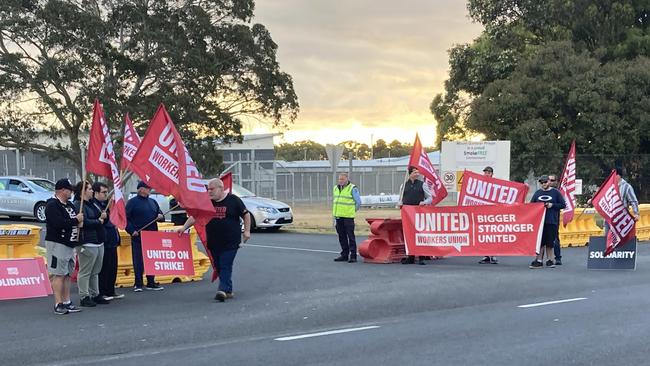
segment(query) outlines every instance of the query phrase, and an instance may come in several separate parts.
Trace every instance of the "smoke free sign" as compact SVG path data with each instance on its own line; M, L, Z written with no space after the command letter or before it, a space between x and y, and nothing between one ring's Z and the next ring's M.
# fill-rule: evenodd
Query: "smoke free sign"
M179 234L171 232L142 231L142 247L145 272L148 275L171 275L194 276L194 271L192 251L189 234L184 233L179 236Z

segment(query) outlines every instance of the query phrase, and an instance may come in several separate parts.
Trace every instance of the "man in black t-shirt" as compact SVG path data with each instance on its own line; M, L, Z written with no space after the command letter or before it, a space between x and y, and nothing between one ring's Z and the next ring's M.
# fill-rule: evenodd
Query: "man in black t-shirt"
M223 182L216 177L208 182L208 192L217 214L206 224L207 246L213 261L219 272L219 289L216 294L215 299L221 302L233 297L232 272L234 260L242 240L242 236L240 224L240 217L244 220L243 242L250 240L250 228L251 224L250 215L241 199L230 193L225 194ZM194 217L189 217L183 226L177 230L180 234L195 224Z

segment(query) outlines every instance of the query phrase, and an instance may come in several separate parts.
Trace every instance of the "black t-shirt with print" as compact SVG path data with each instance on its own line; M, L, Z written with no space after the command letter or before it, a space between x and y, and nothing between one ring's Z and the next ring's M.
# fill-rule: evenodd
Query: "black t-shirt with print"
M228 194L223 200L219 202L211 201L216 211L214 218L210 220L206 226L207 239L209 248L223 251L237 248L241 242L241 237L240 218L248 212L244 204L240 198L232 194Z

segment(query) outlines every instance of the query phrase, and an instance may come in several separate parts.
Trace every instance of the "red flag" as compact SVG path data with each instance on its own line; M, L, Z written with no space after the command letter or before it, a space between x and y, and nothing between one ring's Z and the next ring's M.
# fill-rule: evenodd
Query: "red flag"
M606 239L606 248L605 255L609 255L616 247L629 241L635 236L635 222L634 218L623 204L623 201L619 190L616 171L613 169L610 175L596 193L592 199L593 206L597 211L609 225L609 232Z
M204 246L214 268L215 264L207 247L207 237L205 231L205 225L216 214L203 179L165 108L162 103L153 118L132 160L130 169L150 186L163 195L173 195L188 214L196 220L195 227ZM213 281L218 272L216 268L213 274Z
M226 194L231 193L232 191L233 180L232 176L232 172L228 172L220 177L224 185L224 190Z
M459 198L459 206L471 206L493 204L504 204L525 203L528 186L522 183L514 182L487 176L465 170Z
M96 98L93 109L93 119L90 134L86 164L86 171L105 177L112 178L113 182L114 203L110 213L110 219L113 224L121 229L126 227L125 201L122 193L120 172L118 170L112 143L107 123L105 119L103 110L98 100Z
M420 173L425 177L425 183L429 186L432 196L432 201L431 205L435 205L444 199L448 193L437 173L430 160L419 139L417 133L409 162L409 166L413 166L417 168Z
M128 169L132 161L132 159L139 147L142 140L133 126L132 122L127 112L125 116L124 132L122 157L120 167L121 170L124 171Z
M576 173L575 140L574 140L571 145L566 161L565 167L561 177L560 190L565 200L566 204L563 215L563 225L565 226L573 219L576 202L575 195Z

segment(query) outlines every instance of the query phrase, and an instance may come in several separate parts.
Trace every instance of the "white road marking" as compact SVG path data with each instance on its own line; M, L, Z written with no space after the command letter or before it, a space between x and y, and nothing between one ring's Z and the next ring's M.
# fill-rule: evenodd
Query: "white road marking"
M517 306L520 308L528 308L541 306L557 304L571 302L586 300L588 298L571 298L573 299L569 299L552 301L531 304L521 305Z
M293 250L300 251L317 252L326 253L339 254L339 252L338 251L334 251L320 250L315 249L297 248L293 247L271 246L266 245L248 244L244 244L244 247L251 247L270 248L274 249Z
M301 339L315 337L344 333L381 328L378 326L365 326L367 327L351 328L329 331L315 333L299 335L295 336L281 337L273 340L280 341L288 341Z

